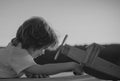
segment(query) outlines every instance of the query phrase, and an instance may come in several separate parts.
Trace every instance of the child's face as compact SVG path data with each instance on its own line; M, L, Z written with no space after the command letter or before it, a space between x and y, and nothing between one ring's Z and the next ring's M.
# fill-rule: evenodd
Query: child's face
M33 58L35 58L39 56L40 56L45 53L45 49L37 49L33 51L32 52L31 54Z

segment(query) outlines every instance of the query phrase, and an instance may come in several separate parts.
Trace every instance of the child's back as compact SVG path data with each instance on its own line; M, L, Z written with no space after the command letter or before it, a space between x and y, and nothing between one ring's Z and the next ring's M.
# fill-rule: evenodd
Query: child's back
M9 50L5 48L1 48L0 51L0 78L4 78L8 77L6 78L10 77L14 77L16 74L14 70L10 68L9 63L8 63L10 59L10 54Z

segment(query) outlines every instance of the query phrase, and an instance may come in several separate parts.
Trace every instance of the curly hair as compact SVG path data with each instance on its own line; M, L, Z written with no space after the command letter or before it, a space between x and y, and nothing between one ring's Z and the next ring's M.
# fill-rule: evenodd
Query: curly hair
M22 45L22 48L26 49L30 48L39 49L45 46L54 45L56 45L58 43L58 39L54 31L47 23L42 17L33 17L27 20L21 25L17 31L16 36L12 41L13 45L16 45L19 41Z

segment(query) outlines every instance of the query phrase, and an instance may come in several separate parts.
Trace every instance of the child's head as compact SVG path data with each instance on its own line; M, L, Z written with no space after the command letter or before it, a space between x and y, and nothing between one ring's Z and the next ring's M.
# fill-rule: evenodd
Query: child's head
M22 48L27 49L31 48L36 49L38 49L52 45L54 45L58 43L58 40L56 35L52 28L51 28L43 18L39 17L33 17L29 19L24 22L19 28L17 32L16 37L14 40L16 40L16 41L21 43L22 44ZM14 45L14 42L13 43Z

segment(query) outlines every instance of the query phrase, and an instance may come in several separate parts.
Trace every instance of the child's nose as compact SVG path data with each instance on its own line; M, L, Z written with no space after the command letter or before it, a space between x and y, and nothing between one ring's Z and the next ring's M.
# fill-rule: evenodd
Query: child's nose
M42 54L45 54L45 50L42 50Z

